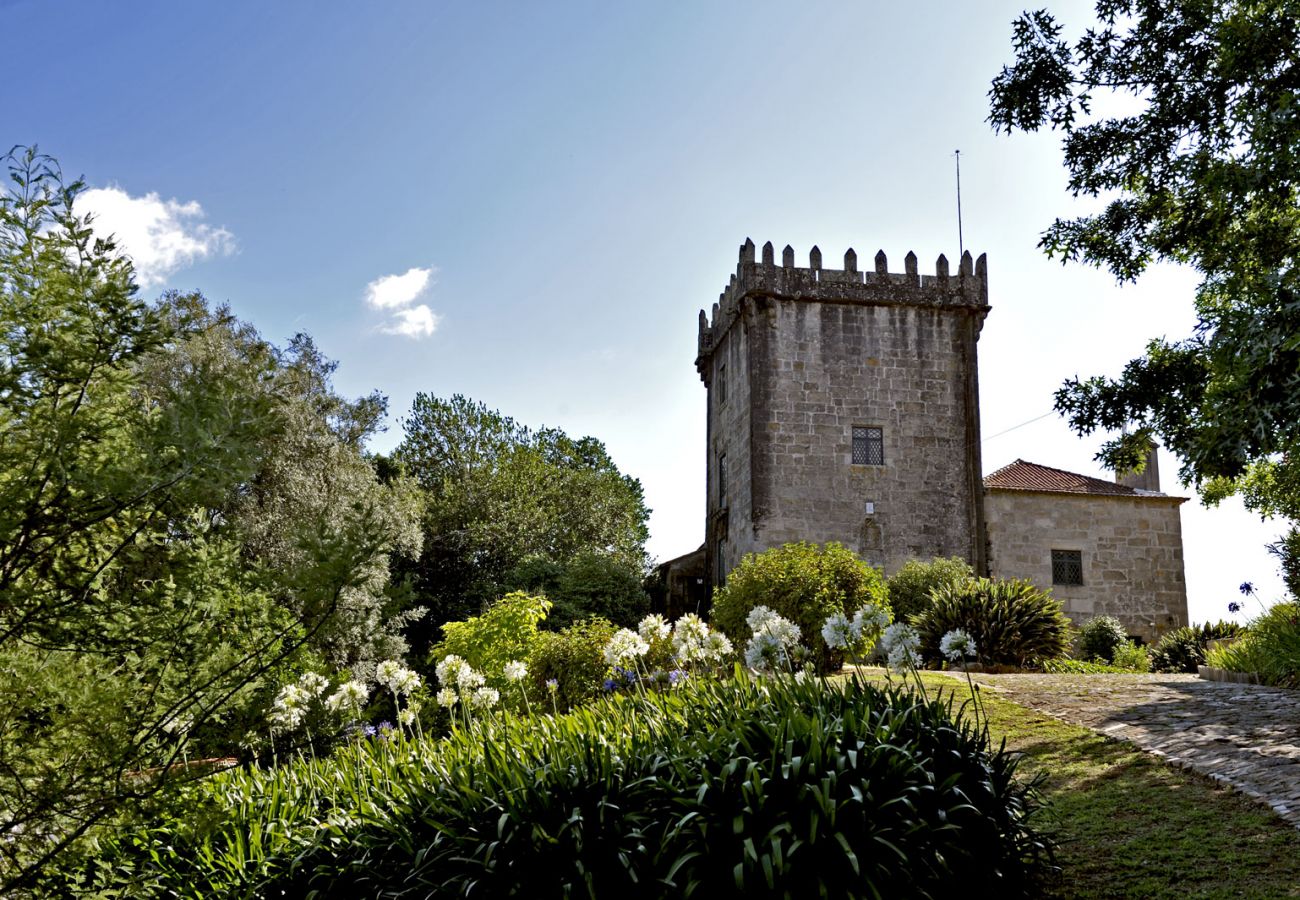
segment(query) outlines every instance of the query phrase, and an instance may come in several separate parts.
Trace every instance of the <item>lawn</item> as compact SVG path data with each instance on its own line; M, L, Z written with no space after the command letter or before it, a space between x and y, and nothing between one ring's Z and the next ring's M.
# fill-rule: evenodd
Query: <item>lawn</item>
M1062 877L1049 896L1062 898L1267 898L1300 896L1300 833L1266 808L1206 778L1173 767L1127 744L1043 715L986 691L981 692L993 733L1026 756L1023 773L1045 772L1044 794L1050 805L1046 821L1059 839ZM955 690L958 701L969 697L967 685L937 674L923 676L931 690Z

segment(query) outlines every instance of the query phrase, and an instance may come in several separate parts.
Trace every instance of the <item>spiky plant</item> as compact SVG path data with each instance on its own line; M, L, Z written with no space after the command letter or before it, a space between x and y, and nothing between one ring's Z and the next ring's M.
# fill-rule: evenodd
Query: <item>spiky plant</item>
M933 591L931 605L919 618L917 627L922 639L921 650L926 660L940 660L940 639L948 632L960 628L974 639L980 663L1024 667L1064 655L1070 646L1070 624L1057 600L1027 581L1017 580L998 581L983 578L942 585Z

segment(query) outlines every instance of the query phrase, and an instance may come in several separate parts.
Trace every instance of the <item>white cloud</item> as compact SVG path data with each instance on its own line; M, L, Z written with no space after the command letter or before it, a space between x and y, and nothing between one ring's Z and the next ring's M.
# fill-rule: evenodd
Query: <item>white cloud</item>
M427 337L435 331L440 319L427 305L421 304L411 308L397 310L393 312L387 324L380 326L379 330L384 333L417 338Z
M373 281L367 286L365 300L368 305L376 309L394 309L408 306L427 289L436 270L432 267L424 268L414 267L400 275L387 275Z
M432 335L441 319L426 304L412 305L429 288L437 271L435 267L414 267L401 274L385 275L369 283L365 292L365 303L373 309L384 311L388 314L387 321L377 328L382 333L399 335L418 339Z
M104 237L115 236L119 250L131 258L135 267L137 281L145 288L165 283L172 273L199 260L218 254L234 253L235 245L233 235L224 228L210 226L201 222L205 212L197 201L181 202L175 199L164 200L155 191L135 198L118 186L85 190L77 199L78 211L94 215L93 227L96 234Z

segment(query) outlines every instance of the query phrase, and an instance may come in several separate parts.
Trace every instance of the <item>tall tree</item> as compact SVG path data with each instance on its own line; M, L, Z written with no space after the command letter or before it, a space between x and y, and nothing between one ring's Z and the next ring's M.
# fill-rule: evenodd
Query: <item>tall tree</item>
M191 736L237 709L329 627L345 593L364 583L375 561L395 543L379 512L363 504L332 520L297 523L294 566L284 570L250 558L232 517L222 514L232 497L247 492L286 426L267 391L258 389L264 368L227 364L219 355L191 354L184 365L146 372L195 335L139 298L130 264L73 209L82 182L66 183L54 162L27 148L8 155L9 184L0 193L0 681L0 894L7 895L93 827L164 791L190 770L177 764L192 745Z
M533 431L492 409L459 395L446 400L419 393L404 424L405 437L393 457L419 484L425 497L424 545L419 559L402 569L413 581L416 595L433 613L419 628L420 640L434 639L436 624L478 613L484 603L518 582L510 576L521 565L535 566L539 561L566 564L594 553L639 576L644 568L648 513L639 481L620 473L601 442L591 437L572 439L556 428Z
M1077 196L1106 197L1104 209L1093 215L1054 222L1039 243L1050 256L1107 268L1121 281L1133 280L1155 260L1191 265L1203 275L1195 300L1198 322L1194 333L1181 341L1152 340L1144 356L1129 363L1119 378L1094 377L1068 380L1056 395L1056 405L1080 434L1099 429L1128 432L1107 442L1098 457L1116 469L1139 468L1148 438L1155 434L1184 461L1181 475L1212 502L1236 492L1260 514L1300 519L1300 169L1300 5L1293 0L1097 0L1095 24L1072 44L1062 39L1063 26L1047 11L1026 12L1013 23L1014 61L992 82L990 123L1004 131L1061 130L1070 189ZM1120 115L1097 114L1115 96L1125 99ZM1300 589L1300 564L1290 558L1291 589Z

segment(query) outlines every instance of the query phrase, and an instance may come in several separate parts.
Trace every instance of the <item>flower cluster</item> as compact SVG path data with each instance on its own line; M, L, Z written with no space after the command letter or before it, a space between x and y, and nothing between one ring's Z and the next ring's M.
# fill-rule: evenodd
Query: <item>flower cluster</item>
M355 717L362 709L369 697L369 687L363 682L356 680L350 680L341 684L332 695L326 698L325 705L330 711Z
M604 659L610 666L619 666L634 661L649 652L650 644L636 632L625 628L616 632L611 638L604 652Z
M856 610L852 620L842 613L834 614L827 618L821 632L824 640L830 648L853 652L859 650L866 641L873 641L889 624L889 616L885 611L869 603Z
M689 613L677 620L673 627L672 642L674 655L680 664L719 662L732 652L731 642L722 634L711 629L697 614Z
M285 685L277 694L268 717L273 729L277 731L289 731L300 727L305 721L309 713L311 705L329 686L329 680L316 673L309 672L302 675L297 683Z
M655 614L644 617L637 627L638 635L649 644L653 644L658 641L666 640L672 632L672 627L662 615Z
M514 682L521 682L527 675L527 665L521 661L513 660L506 663L503 670L503 674L507 681Z
M435 698L439 705L449 709L460 703L469 708L490 708L499 702L500 696L497 690L486 685L486 678L474 669L461 657L451 654L439 662L434 670L441 688Z
M891 625L885 629L881 638L881 645L886 655L889 668L899 672L919 667L921 661L919 653L920 639L919 634L912 626L899 622Z
M801 634L797 625L765 606L757 606L746 617L753 634L745 650L745 662L748 667L759 672L774 671L778 669L792 669L792 654L799 643Z
M975 657L977 653L976 643L972 637L962 629L958 628L946 633L940 641L940 651L944 657L953 662L960 662L966 657Z
M387 660L379 663L376 669L376 680L396 696L408 696L418 689L422 685L422 681L418 673L403 667L397 661Z

